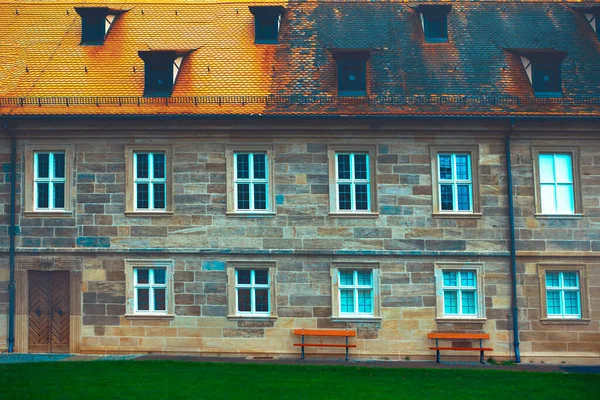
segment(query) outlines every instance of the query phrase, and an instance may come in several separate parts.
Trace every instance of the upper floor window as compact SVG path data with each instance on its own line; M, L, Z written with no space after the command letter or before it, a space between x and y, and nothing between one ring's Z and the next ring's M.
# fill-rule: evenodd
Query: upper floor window
M34 179L35 183L34 188L35 210L64 210L65 206L65 184L66 180L65 171L65 152L34 152L34 171L35 175Z
M248 146L236 146L228 148L226 152L227 164L228 205L227 212L229 216L252 214L272 215L274 211L274 205L272 159L272 150L270 146L250 145Z
M249 6L250 12L254 15L255 23L255 44L275 44L278 42L278 38L281 22L281 18L284 8L280 6Z
M367 91L366 77L367 73L367 62L370 57L370 51L366 50L336 49L332 49L332 54L338 65L338 72L337 76L338 84L338 96L367 96Z
M366 212L370 211L370 179L369 154L365 153L336 153L336 179L337 207L338 211L349 212Z
M447 17L452 7L448 5L421 5L416 8L420 13L420 15L424 33L425 41L429 43L439 43L448 41L448 30Z
M142 213L147 212L153 215L168 214L172 211L171 146L141 145L127 145L125 150L126 170L126 213Z
M545 215L568 215L581 214L581 208L582 201L579 193L578 162L576 158L578 154L577 149L564 149L556 148L556 152L546 148L534 148L534 165L536 172L536 203L537 213Z

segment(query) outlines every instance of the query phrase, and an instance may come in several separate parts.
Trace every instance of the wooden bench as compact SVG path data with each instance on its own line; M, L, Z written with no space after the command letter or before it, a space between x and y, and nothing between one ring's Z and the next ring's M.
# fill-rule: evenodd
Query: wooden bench
M482 344L482 340L489 339L489 334L483 333L456 333L452 332L448 333L438 332L430 332L427 338L436 340L436 347L430 347L431 350L436 350L436 359L437 363L440 363L440 350L461 351L480 351L480 362L484 364L484 351L492 351L492 348L484 348ZM439 347L439 340L479 340L479 347Z
M294 346L301 346L301 359L305 359L305 347L346 347L346 361L348 361L348 349L351 347L355 348L357 346L348 343L348 337L356 337L356 330L312 329L294 329L294 335L302 335L302 343L295 343ZM316 337L314 336L337 337L346 337L346 344L332 343L305 343L305 337Z

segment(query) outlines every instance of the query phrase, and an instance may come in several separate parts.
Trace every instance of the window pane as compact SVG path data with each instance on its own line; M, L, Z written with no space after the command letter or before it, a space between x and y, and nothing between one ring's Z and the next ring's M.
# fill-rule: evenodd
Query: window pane
M557 213L562 214L574 214L574 205L573 186L570 184L560 184L556 186L557 204Z
M154 153L153 155L154 167L154 178L161 179L165 178L166 174L165 167L165 154L159 153Z
M54 203L53 207L56 208L64 208L64 183L54 183L53 186L54 191L53 196L54 197L53 202Z
M471 185L457 185L457 189L458 211L469 211L471 208Z
M443 271L443 276L444 286L449 286L454 287L458 286L457 276L457 272L455 271Z
M468 287L474 287L476 286L475 279L475 275L476 275L474 271L462 271L460 272L461 282L461 286Z
M136 177L139 178L147 178L149 177L148 154L142 154L138 153L137 155L136 153L137 164L136 173L137 173Z
M254 154L253 158L254 158L253 164L254 168L254 179L265 179L266 177L266 155L264 154Z
M237 168L236 170L238 179L249 179L249 155L247 154L237 154Z
M339 209L342 210L351 210L351 185L345 184L340 184L339 186L338 184L339 190Z
M166 311L166 290L164 289L154 289L154 310L159 311Z
M456 180L470 180L470 171L469 155L455 155L456 163Z
M250 208L250 195L249 191L250 189L250 185L248 184L238 184L237 187L238 203L237 207L241 210L249 210Z
M476 296L475 292L471 291L463 291L462 294L462 314L472 314L470 315L476 314L476 302L475 300Z
M565 314L570 315L580 315L579 306L579 298L578 300L579 295L578 291L564 291L565 307Z
M255 292L255 311L258 312L268 312L269 310L269 290L267 289L256 289Z
M369 286L371 285L371 280L372 272L370 271L357 271L357 277L358 285Z
M340 285L348 286L352 286L354 284L354 280L353 279L354 275L353 271L339 271L340 279Z
M266 210L266 184L262 183L260 184L254 184L254 209L259 210Z
M571 155L567 154L555 154L555 160L556 182L559 183L573 183L572 174L572 168Z
M268 270L264 269L265 270L255 270L255 284L258 285L268 285L269 283Z
M338 179L349 179L351 178L350 171L350 155L346 154L338 154L337 156L338 168Z
M368 185L357 184L356 186L355 184L355 194L356 210L367 210L369 209L368 198Z
M149 207L149 195L148 191L149 185L147 184L142 184L138 183L137 186L137 208L140 209L148 209Z
M440 185L441 208L442 211L452 211L453 209L453 200L452 185Z
M166 270L164 269L155 269L153 270L154 274L154 283L157 284L166 284Z
M563 286L566 287L578 287L578 285L577 272L563 272Z
M251 282L251 270L247 270L243 269L237 271L237 283L240 284L248 284L248 286Z
M546 272L546 286L549 287L558 287L560 286L559 279L559 272Z
M137 283L140 284L148 284L149 282L149 270L147 269L137 269Z
M554 158L552 154L539 154L539 165L540 183L555 183L554 176L555 176L554 171Z
M451 155L439 155L438 157L439 171L439 179L442 180L452 180L452 172L451 159Z
M556 214L556 201L555 184L541 184L540 188L541 194L541 205L542 213L547 214Z
M458 314L458 309L457 292L453 291L444 291L444 314Z
M238 289L238 311L249 312L251 311L251 289Z
M367 155L365 154L355 154L354 156L355 174L355 179L368 179L367 170Z
M354 291L352 290L341 290L340 293L340 300L341 312L344 313L354 313Z
M49 184L47 183L37 183L37 208L48 208L49 204Z
M65 154L63 153L54 153L54 177L57 178L64 178L65 176Z
M137 291L137 306L138 310L144 311L148 311L149 309L149 289L145 288L144 289L138 288Z
M372 313L373 309L372 302L372 290L358 290L358 312L361 313Z
M48 178L49 176L49 154L45 153L38 153L37 156L37 176L40 178Z
M562 315L561 311L560 302L560 292L558 291L548 291L547 294L547 303L548 315Z
M165 184L153 184L154 192L154 208L157 209L164 209L166 201Z

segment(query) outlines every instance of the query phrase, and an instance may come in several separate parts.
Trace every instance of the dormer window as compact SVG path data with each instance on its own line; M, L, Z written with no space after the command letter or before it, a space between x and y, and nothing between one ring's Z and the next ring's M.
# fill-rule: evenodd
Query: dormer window
M332 49L333 58L337 62L338 68L338 96L367 96L366 79L366 64L372 53L368 50L340 49Z
M278 44L278 37L281 21L281 15L283 14L284 8L280 6L250 6L249 9L254 16L255 22L255 44Z
M534 93L537 97L562 97L561 71L560 66L567 53L551 49L519 49L514 51L519 55L527 75L532 85Z
M439 43L448 42L448 33L447 16L451 9L451 5L419 5L416 10L420 13L421 21L424 33L425 42L430 43Z
M584 14L586 19L591 26L591 27L596 34L600 41L600 6L596 6L585 9Z
M144 96L151 97L167 97L171 96L175 84L183 61L184 57L195 50L161 50L157 51L138 51L139 57L143 59L145 64L144 71L145 77Z
M105 7L76 7L75 10L80 16L82 21L81 36L81 45L102 45L117 16L126 11L123 10L116 10Z

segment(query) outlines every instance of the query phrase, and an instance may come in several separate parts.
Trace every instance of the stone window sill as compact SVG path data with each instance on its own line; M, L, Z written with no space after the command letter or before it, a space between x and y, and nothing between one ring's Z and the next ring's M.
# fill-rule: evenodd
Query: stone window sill
M25 217L33 217L48 218L46 217L53 218L66 218L73 217L73 212L71 211L27 211L23 213L24 218Z
M433 213L432 216L433 218L448 219L481 219L482 217L482 213Z
M332 322L338 322L359 323L367 323L371 322L378 323L382 321L382 317L348 317L336 316L330 318Z
M171 217L175 214L171 211L152 212L142 211L128 211L124 213L125 216L130 217Z
M171 320L175 318L175 314L127 314L123 317L128 320L153 320L158 319L167 320Z
M436 318L437 323L456 323L461 324L459 323L468 324L483 324L488 320L485 318Z
M591 319L587 318L577 319L552 319L549 318L545 319L541 319L540 322L543 325L588 325L591 323Z
M275 316L244 316L232 315L228 315L227 318L228 320L237 321L273 321L277 319L279 317Z
M329 213L329 217L334 218L345 218L364 219L374 219L379 217L379 213Z
M584 215L585 214L542 214L536 213L535 216L536 219L557 219L572 220L576 220L583 219Z
M243 218L262 218L275 217L277 213L273 212L227 212L226 215L228 218L231 217L236 218L234 217Z

